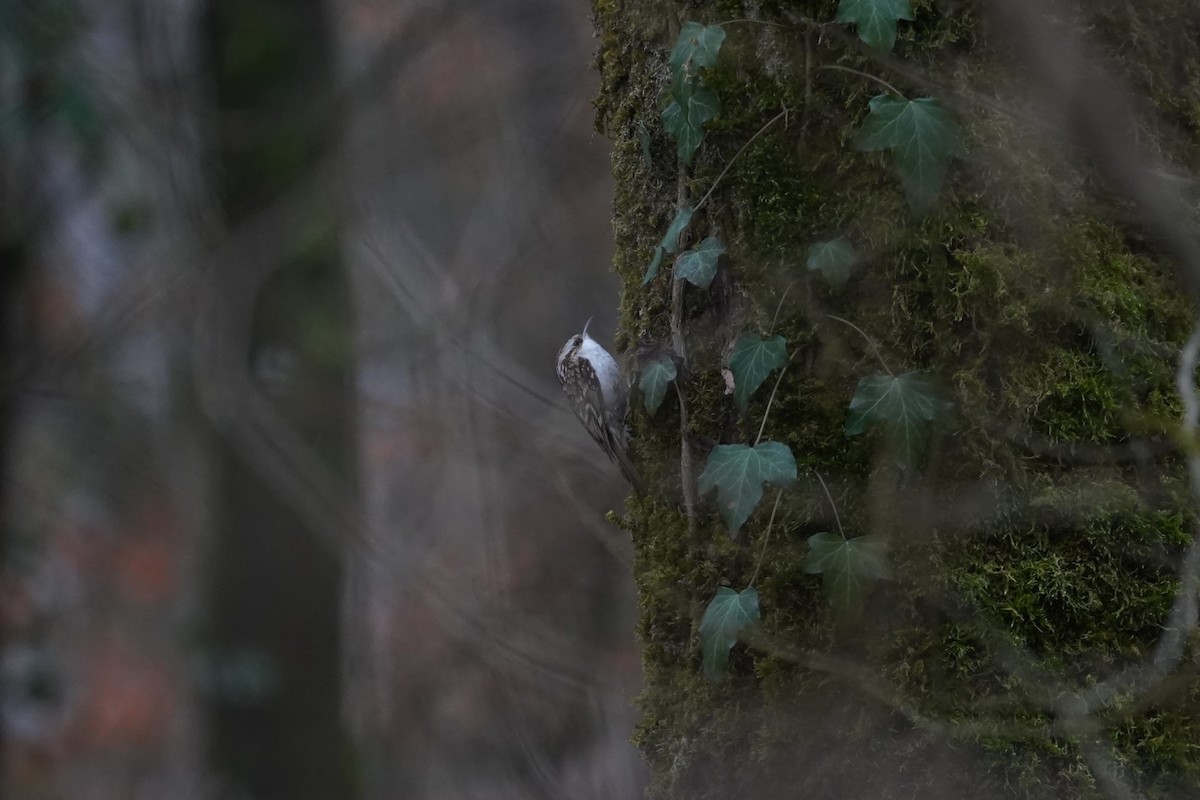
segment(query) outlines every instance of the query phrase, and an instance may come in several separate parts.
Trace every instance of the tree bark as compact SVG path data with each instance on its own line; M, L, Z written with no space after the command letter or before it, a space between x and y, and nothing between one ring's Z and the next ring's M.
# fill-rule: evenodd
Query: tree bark
M651 797L1008 797L1142 797L1191 797L1200 789L1200 681L1187 641L1195 634L1196 497L1187 474L1195 438L1179 423L1194 395L1194 355L1184 347L1194 323L1194 166L1200 147L1200 15L1191 3L917 3L890 53L865 46L851 24L834 24L839 4L594 0L601 77L596 126L613 140L615 268L624 280L621 331L626 342L658 342L684 357L679 399L649 414L636 397L632 422L638 465L655 490L631 500L625 521L634 537L647 684L636 738L652 769ZM935 97L960 125L962 146L931 209L913 214L890 152L864 152L851 146L874 96ZM799 465L799 481L779 498L770 487L740 534L731 538L710 495L690 518L684 502L715 444L754 444L761 425L764 438L788 444ZM685 21L722 25L726 35L716 65L699 73L721 102L691 166L681 166L660 114L671 77L667 54ZM903 469L881 428L846 436L847 409L862 378L927 373L946 407L929 425L923 457ZM886 542L891 579L871 581L859 608L834 613L820 575L807 573L810 536L840 529ZM698 627L705 606L722 585L739 591L751 584L759 591L762 624L743 632L719 681L702 674ZM653 253L680 204L694 206L716 184L680 249L714 234L728 249L708 290L674 281L669 256L660 276L642 284ZM785 336L790 360L774 391L774 372L740 412L722 374L733 342L744 333ZM849 240L860 257L843 285L805 267L810 246L837 237Z

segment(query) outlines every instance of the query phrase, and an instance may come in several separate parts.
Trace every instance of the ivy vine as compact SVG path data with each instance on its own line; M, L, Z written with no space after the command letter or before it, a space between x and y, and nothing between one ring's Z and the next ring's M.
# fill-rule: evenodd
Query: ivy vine
M695 485L701 497L715 491L717 510L734 538L759 506L768 484L778 491L762 547L764 551L781 497L799 481L795 453L783 442L762 439L772 403L788 364L787 343L783 336L748 332L738 337L728 352L726 377L735 407L745 413L751 397L774 372L779 371L754 443L718 444L712 448ZM890 151L908 204L915 214L923 214L937 202L951 159L962 155L958 125L935 97L906 98L897 88L878 77L841 65L828 65L817 69L837 69L880 83L887 91L870 99L861 126L848 137L851 147L861 152ZM884 372L861 377L847 406L845 433L848 438L881 428L899 470L917 469L926 446L929 426L950 405L939 398L933 377L917 371L893 374L873 339L847 319L831 317L859 331L874 352ZM672 79L663 97L662 126L675 143L681 179L703 143L706 126L721 113L720 97L704 80L705 71L716 65L726 34L723 26L684 22L668 58ZM821 576L825 592L840 614L855 610L873 581L889 577L884 540L876 535L847 536L824 478L814 472L833 509L837 532L821 532L808 537L807 573ZM675 255L671 270L677 296L684 282L706 291L714 280L727 248L717 235L709 234L688 250L679 251L682 235L736 160L750 144L790 112L785 108L757 131L728 163L695 206L680 202L646 269L643 286L657 279L666 255ZM753 585L763 561L761 552L754 575L743 590L722 586L709 601L699 626L704 673L716 681L726 669L729 653L744 629L760 621L759 596ZM835 22L853 25L860 39L870 47L887 53L896 45L900 22L915 19L909 0L840 0ZM862 259L849 239L839 236L811 243L805 257L806 270L820 274L834 288L847 283ZM680 379L675 360L670 353L643 364L638 382L647 414L657 412L671 383ZM644 156L648 162L648 133L642 128ZM677 350L682 341L675 330Z

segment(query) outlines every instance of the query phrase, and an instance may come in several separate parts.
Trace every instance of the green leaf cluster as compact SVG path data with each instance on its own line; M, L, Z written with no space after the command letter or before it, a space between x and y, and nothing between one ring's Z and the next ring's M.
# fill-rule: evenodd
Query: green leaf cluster
M752 586L738 592L728 587L720 587L706 608L699 627L704 671L710 680L717 680L727 667L729 653L741 631L760 620L758 593Z
M862 127L852 140L853 147L865 151L893 149L910 208L919 213L927 209L936 198L942 184L950 158L961 154L957 123L935 98L918 98L911 101L893 94L883 94L869 100L870 111Z
M714 91L702 85L698 78L689 78L675 82L670 94L672 101L662 113L662 120L666 129L676 141L678 158L685 164L690 164L703 138L703 126L718 114L720 107L719 97Z
M719 26L703 26L695 22L688 22L683 25L669 59L673 79L669 94L670 102L662 113L662 120L666 129L676 141L678 159L685 164L690 164L703 138L703 126L717 115L721 106L716 92L704 85L696 70L714 65L725 36L724 30Z
M656 247L654 256L641 283L644 285L657 276L664 254L673 254L678 252L679 238L690 222L693 214L693 209L686 205L679 208L661 241Z
M781 442L767 441L752 447L742 444L716 446L710 454L705 468L698 480L698 489L702 495L716 488L719 509L731 533L735 536L762 498L764 481L782 488L794 484L797 478L797 465L790 448Z
M879 374L860 379L850 405L845 430L847 436L861 435L871 424L883 424L894 449L896 464L904 470L916 464L924 450L927 437L927 427L947 405L937 396L926 374L913 371L898 376Z
M872 97L865 120L850 142L861 151L892 150L910 208L919 213L931 206L941 189L950 159L961 154L958 125L933 97L909 100L894 93ZM915 466L925 450L929 425L945 406L923 373L911 372L900 375L875 375L860 380L849 407L844 433L853 437L878 424L884 427L897 464L904 470ZM684 166L692 163L705 134L705 125L720 113L720 97L701 80L700 72L715 65L726 34L722 27L686 22L668 58L673 77L662 112L663 125L677 144L677 157ZM791 449L781 442L766 441L755 444L718 445L712 450L696 485L701 495L716 490L718 509L732 536L736 536L761 501L766 483L782 488L797 482L797 464ZM830 601L841 611L856 609L870 581L888 577L883 540L872 535L848 538L842 533L818 533L809 538L808 573L822 575ZM722 587L706 608L700 629L705 674L714 679L726 669L730 650L743 628L759 620L758 595L752 586L740 592ZM674 278L708 289L726 248L715 235L680 253L680 238L692 220L694 208L681 205L657 247L642 282L656 278L665 255L675 254ZM744 412L752 396L773 372L789 362L785 338L748 334L736 340L728 359L735 405ZM899 20L913 20L911 0L840 0L836 21L855 25L860 38L870 47L887 52L895 46ZM846 282L861 257L847 238L839 236L810 245L805 265L836 287ZM663 404L668 385L678 377L675 362L667 356L643 365L639 383L645 409L652 415Z
M690 164L704 136L704 125L720 112L720 99L712 89L704 85L697 70L714 66L726 34L720 25L705 26L692 20L684 23L668 60L672 73L672 85L667 95L670 101L661 114L664 127L677 143L677 157L685 165ZM724 245L715 237L709 237L676 260L676 280L685 279L702 288L707 288L713 279L719 257L724 251ZM664 255L677 253L679 236L690 221L694 209L683 205L656 250L643 280L644 285L657 276ZM648 146L643 145L644 157L649 162Z

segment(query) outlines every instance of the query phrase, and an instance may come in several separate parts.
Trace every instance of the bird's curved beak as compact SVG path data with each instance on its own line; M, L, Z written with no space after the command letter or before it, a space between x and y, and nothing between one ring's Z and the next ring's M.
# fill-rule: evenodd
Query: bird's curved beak
M594 316L589 318L583 327L582 335L586 336L588 327Z

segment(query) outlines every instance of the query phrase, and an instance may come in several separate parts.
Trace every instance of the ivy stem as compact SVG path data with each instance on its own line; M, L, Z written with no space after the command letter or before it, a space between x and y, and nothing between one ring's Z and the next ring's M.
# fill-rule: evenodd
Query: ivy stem
M685 511L688 523L688 533L694 536L697 526L697 503L692 453L688 438L690 425L689 420L686 391L680 385L679 381L674 381L679 402L680 420L680 471ZM684 335L682 318L684 293L686 281L672 280L670 325L673 351L683 364L687 364L686 340ZM681 168L677 177L677 204L682 208L687 198L687 184L685 170Z
M804 94L805 100L803 109L801 113L800 138L803 145L808 129L809 121L809 110L812 106L813 92L813 81L812 77L813 63L812 28L806 28L804 32L805 60L805 72L804 79L805 85Z
M746 142L726 165L706 193L693 208L693 213L699 210L705 203L736 161L749 146L778 120L787 116L789 112L786 106L781 112L765 124Z
M904 94L894 86L881 78L859 70L840 65L822 65L815 68L817 71L826 70L834 70L847 72L876 82L888 89L892 93L904 99Z
M753 446L757 447L763 434L768 416L779 385L786 370L787 364L779 370L780 371L769 398L760 427Z
M883 357L876 342L858 326L847 320L838 316L830 314L825 314L829 318L838 321L850 327L859 333L871 346L877 358L890 377L895 377Z
M819 472L814 469L814 474L820 483L826 495L832 509L839 532L839 533L845 541L846 538L835 503L825 481Z
M777 510L783 493L783 489L777 489L776 494L776 498L767 527L757 563L754 572L747 585L752 587L762 566Z
M768 335L772 332L777 321L784 301L794 284L794 282L787 286L778 304L770 326L768 329Z

